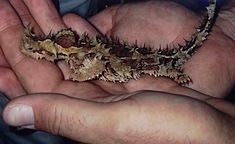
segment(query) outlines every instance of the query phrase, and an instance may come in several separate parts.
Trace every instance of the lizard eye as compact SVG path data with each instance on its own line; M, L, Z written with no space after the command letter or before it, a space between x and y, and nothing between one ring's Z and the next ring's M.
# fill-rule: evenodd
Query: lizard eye
M34 49L31 47L29 47L28 50L30 50L30 51Z

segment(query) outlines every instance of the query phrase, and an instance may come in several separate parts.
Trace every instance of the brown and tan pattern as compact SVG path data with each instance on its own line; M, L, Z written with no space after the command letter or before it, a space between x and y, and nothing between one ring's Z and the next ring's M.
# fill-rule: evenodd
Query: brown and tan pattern
M207 8L207 13L202 23L197 30L192 36L190 41L186 41L185 45L179 45L175 48L170 50L168 49L160 49L156 50L120 42L120 41L102 37L94 36L96 37L91 38L86 34L78 35L71 29L63 29L55 34L51 34L43 38L35 35L28 26L25 31L21 48L23 53L35 59L45 59L52 62L63 60L67 62L72 71L70 78L75 81L84 81L96 79L114 82L128 82L129 79L138 79L142 73L157 77L161 76L170 78L180 84L187 83L191 81L189 76L181 71L181 67L196 51L203 43L206 40L215 19L216 0L210 0L210 4Z

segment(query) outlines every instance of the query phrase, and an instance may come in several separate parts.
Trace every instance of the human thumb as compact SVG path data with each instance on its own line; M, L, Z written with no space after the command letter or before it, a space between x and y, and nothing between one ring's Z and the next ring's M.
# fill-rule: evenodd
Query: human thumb
M4 121L8 124L12 126L34 127L36 129L46 131L53 134L63 136L75 140L88 143L94 143L98 139L103 141L107 141L104 138L106 134L103 132L104 124L108 127L110 127L106 124L110 124L110 118L106 116L109 115L109 112L105 104L76 99L57 94L37 94L33 95L30 95L15 99L8 103L4 110L3 115ZM108 129L105 130L109 131ZM99 138L102 137L102 139Z

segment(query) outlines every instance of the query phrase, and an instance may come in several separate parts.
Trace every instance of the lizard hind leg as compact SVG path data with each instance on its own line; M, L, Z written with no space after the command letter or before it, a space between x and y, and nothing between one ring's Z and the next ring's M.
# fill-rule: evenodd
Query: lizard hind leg
M140 73L149 74L150 76L161 77L166 77L171 79L175 81L176 83L181 84L185 84L191 82L191 78L186 74L182 72L181 71L174 68L167 68L163 66L164 67L159 67L159 69L157 70L144 70Z
M76 59L68 59L67 62L69 65L72 72L70 75L70 79L74 81L84 81L96 79L105 71L106 63L100 60L101 58L102 57L98 54L97 54L93 57L95 58L86 58L82 60Z
M186 74L179 70L172 68L170 69L166 69L166 71L163 76L170 78L176 82L176 83L181 84L185 84L191 82L191 78Z
M169 72L170 78L171 76L173 80L179 84L186 84L192 81L190 77L186 74L180 71L178 71L174 69L169 71L172 71L170 72Z

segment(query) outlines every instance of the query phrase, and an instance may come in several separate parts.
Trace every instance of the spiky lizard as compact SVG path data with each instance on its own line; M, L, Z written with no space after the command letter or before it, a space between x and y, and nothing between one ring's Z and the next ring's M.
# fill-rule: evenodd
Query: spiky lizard
M185 44L171 50L157 49L159 50L149 49L143 47L139 47L136 45L125 44L115 40L105 37L96 36L90 39L85 33L80 36L78 36L76 32L69 28L60 30L56 34L52 34L45 37L40 37L34 34L29 27L26 28L23 37L21 51L25 54L35 59L45 59L52 62L63 60L68 64L72 72L69 78L74 81L84 81L96 79L101 80L115 82L127 82L131 79L138 79L142 73L157 77L161 76L171 78L177 83L182 84L190 82L191 80L189 76L181 71L181 66L190 58L191 58L198 48L202 46L203 43L207 38L214 22L215 18L216 4L216 0L210 0L207 9L207 13L201 25L197 30Z

